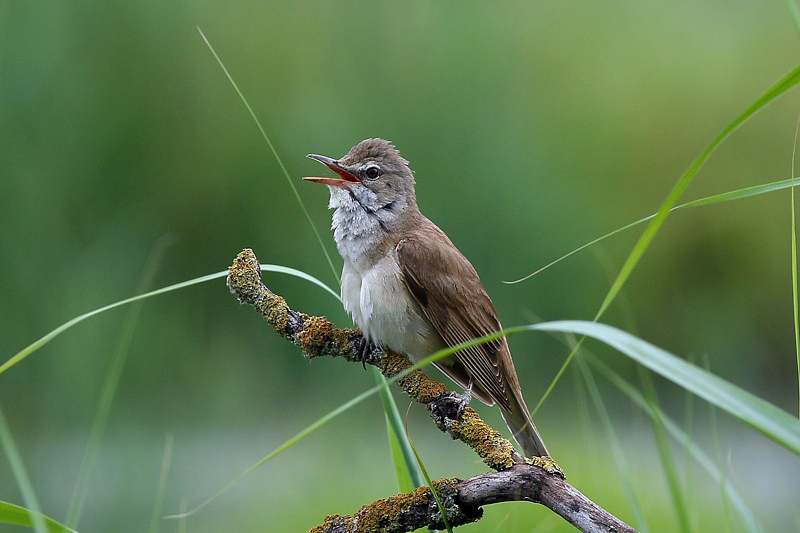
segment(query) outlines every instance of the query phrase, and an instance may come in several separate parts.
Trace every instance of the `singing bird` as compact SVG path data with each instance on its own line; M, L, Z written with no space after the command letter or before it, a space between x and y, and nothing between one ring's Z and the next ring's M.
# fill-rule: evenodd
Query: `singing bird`
M344 261L341 279L341 294L344 307L353 317L365 337L375 344L407 355L416 362L441 349L457 345L502 329L494 306L471 263L461 254L444 232L418 210L414 175L406 161L389 141L375 138L362 141L339 160L312 154L307 156L322 163L338 174L339 178L309 177L303 179L328 185L330 192L329 208L333 209L332 228L337 248ZM506 339L499 339L465 349L434 363L445 375L488 405L497 404L507 425L527 456L550 456L525 403Z

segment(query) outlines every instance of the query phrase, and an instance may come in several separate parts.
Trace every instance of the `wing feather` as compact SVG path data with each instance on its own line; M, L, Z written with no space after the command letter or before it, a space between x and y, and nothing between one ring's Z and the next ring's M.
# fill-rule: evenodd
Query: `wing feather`
M443 232L432 223L428 223L400 241L396 249L400 268L407 286L428 319L448 346L454 346L499 331L501 327L495 309L476 272L470 263L455 247ZM508 350L506 340L503 338L465 349L456 353L456 358L480 388L505 409L509 408L508 394L498 363L499 352Z

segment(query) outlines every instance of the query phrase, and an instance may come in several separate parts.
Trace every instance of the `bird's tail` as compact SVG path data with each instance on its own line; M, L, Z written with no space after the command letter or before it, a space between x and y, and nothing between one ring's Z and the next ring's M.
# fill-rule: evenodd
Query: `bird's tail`
M501 407L501 413L514 438L522 448L526 457L531 457L550 456L549 452L533 422L529 411L523 399L520 394L511 394L509 400L510 405L508 410Z

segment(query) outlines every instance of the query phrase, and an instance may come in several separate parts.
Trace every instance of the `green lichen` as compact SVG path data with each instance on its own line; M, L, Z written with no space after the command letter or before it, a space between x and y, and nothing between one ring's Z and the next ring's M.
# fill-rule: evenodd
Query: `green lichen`
M328 343L334 326L324 317L318 317L314 316L307 319L303 324L302 330L295 335L293 340L295 344L301 348L305 354L311 357L319 355L325 348Z
M380 359L379 366L385 377L391 378L404 371L409 368L411 364L407 357L388 350L386 350Z
M515 463L514 456L514 449L509 440L504 438L495 430L488 426L472 408L467 407L464 411L460 420L454 421L450 428L451 434L475 450L485 463L493 469L499 471L505 470L512 467Z
M325 517L324 523L307 531L307 533L328 533L335 527L346 527L347 522L353 518L348 515L342 516L336 514Z
M281 335L285 335L288 323L288 305L283 297L277 295L269 292L266 296L266 304L263 308L262 312L267 322L272 325L275 330Z
M333 515L326 517L323 524L309 531L308 533L327 533L335 529L356 533L397 533L409 531L425 525L441 530L444 526L440 512L432 493L428 487L421 487L411 492L385 498L364 506L353 515ZM454 477L432 482L452 526L456 526L475 521L479 518L480 514L468 516L455 504L456 486L461 480Z
M525 462L530 465L536 466L541 468L550 474L558 476L562 479L566 479L564 472L558 464L549 456L525 458Z

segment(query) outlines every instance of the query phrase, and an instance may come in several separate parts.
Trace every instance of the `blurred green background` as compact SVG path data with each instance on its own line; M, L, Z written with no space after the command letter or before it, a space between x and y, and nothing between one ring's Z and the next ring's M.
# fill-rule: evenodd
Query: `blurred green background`
M799 61L800 39L786 2L306 2L27 2L3 0L0 4L0 351L2 361L73 316L135 294L149 255L167 243L152 289L225 269L241 248L252 247L261 261L302 269L335 287L334 276L278 164L196 29L201 26L262 121L335 260L325 188L299 181L324 169L303 156L310 152L338 157L363 138L378 136L393 140L416 172L419 205L475 264L507 327L541 320L591 319L641 229L631 230L517 285L506 285L593 238L654 212L683 171L721 129ZM78 530L140 532L150 525L167 434L175 438L163 514L195 506L301 429L375 383L371 373L333 359L308 362L216 281L148 300L141 310ZM792 326L789 194L787 190L751 199L673 214L604 320L701 365L791 412L797 413L797 375ZM301 531L397 491L378 397L343 415L253 474L185 523L186 531ZM119 309L81 323L0 377L0 401L46 514L64 520L102 389L127 311ZM601 505L642 529L672 532L677 526L647 417L620 393L598 378L629 469L620 475L580 375L571 368L536 417L537 425L572 483ZM656 380L662 405L725 470L767 532L799 529L800 462L796 456L668 383ZM723 144L696 178L685 200L791 177L793 136L800 103L796 90L766 108ZM476 475L486 470L465 447L438 434L421 406L409 410L409 431L432 477ZM536 403L568 353L559 339L527 333L510 340L529 405ZM696 531L722 530L727 506L716 483L676 445L676 457ZM463 531L571 531L568 525L545 509L525 503L490 506L484 520ZM271 273L266 282L296 309L351 324L336 300L305 282ZM639 386L635 365L594 342L586 346ZM23 503L6 459L0 463L0 500ZM622 482L632 483L648 523L635 522ZM491 423L503 427L496 410L477 406ZM165 521L159 531L178 531L178 521ZM738 531L735 512L727 524Z

